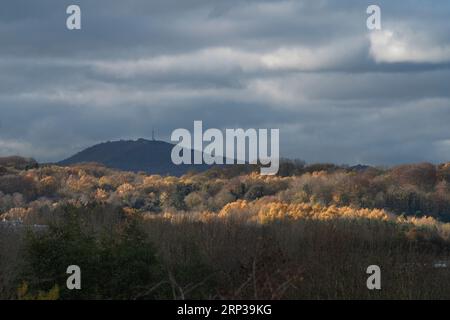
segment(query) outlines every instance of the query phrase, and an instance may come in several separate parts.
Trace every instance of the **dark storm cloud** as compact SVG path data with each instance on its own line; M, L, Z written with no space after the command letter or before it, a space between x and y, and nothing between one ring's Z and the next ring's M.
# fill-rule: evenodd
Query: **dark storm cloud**
M42 161L59 160L89 145L105 140L148 137L155 126L159 138L168 139L172 130L180 127L191 128L194 120L203 120L205 127L230 128L280 128L282 155L312 161L382 164L418 161L446 161L450 156L450 43L449 2L445 1L377 1L382 10L382 31L371 32L366 29L366 8L372 2L351 0L278 1L234 0L213 1L207 0L109 1L5 0L0 15L0 155L15 153L35 157ZM69 4L79 4L82 10L82 31L68 31L65 27L66 9Z

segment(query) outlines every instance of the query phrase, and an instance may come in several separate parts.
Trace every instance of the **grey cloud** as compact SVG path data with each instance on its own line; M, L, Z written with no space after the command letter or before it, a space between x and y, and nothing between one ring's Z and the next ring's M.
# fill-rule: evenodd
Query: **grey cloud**
M148 137L155 126L159 137L168 140L171 130L181 127L191 128L193 120L204 120L204 126L222 128L233 127L280 128L282 155L313 161L348 163L390 164L417 161L447 161L450 145L450 99L448 85L450 78L450 59L447 60L445 48L450 47L448 14L450 10L448 1L378 1L382 9L383 28L404 36L407 49L399 61L390 61L389 56L378 60L371 47L372 41L365 25L367 1L347 0L273 1L145 0L119 1L75 1L82 8L83 28L79 33L65 30L65 8L74 1L38 0L6 0L0 13L0 155L19 153L46 161L59 160L87 146L105 140ZM418 33L421 41L411 41ZM411 59L414 49L417 55Z

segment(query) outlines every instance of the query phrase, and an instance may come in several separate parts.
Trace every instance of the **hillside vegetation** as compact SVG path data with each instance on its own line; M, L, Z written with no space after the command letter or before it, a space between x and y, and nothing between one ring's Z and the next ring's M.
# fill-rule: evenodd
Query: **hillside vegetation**
M172 299L203 298L214 299L249 298L265 299L370 298L450 298L450 268L440 267L450 261L450 179L450 165L414 164L385 169L366 167L340 167L326 164L306 165L298 161L283 161L279 177L258 176L258 168L251 166L230 166L176 177L117 171L97 164L84 164L67 167L53 165L22 168L10 165L0 168L0 250L0 297L30 299L46 298L153 299L167 298ZM65 288L66 267L76 263L83 269L83 291L70 291ZM366 267L372 264L380 265L383 271L383 291L369 291L366 287Z

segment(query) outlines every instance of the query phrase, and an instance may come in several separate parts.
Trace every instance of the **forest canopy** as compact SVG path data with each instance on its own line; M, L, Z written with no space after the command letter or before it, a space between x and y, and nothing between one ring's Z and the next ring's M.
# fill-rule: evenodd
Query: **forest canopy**
M39 299L209 299L408 298L450 298L449 269L435 266L447 266L450 255L450 164L435 165L426 163L404 165L391 168L351 167L283 160L278 176L261 176L257 166L244 165L217 167L201 173L190 173L180 177L152 175L114 170L95 163L87 163L69 166L45 165L20 166L4 161L0 171L0 298ZM370 293L365 286L365 268L375 262L383 267L387 287L377 293ZM82 266L86 282L84 290L72 292L65 288L65 266L72 264L74 259Z

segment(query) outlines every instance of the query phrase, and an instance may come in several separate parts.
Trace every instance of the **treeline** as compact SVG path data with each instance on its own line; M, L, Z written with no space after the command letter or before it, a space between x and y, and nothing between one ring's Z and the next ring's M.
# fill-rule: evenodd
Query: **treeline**
M150 176L143 173L122 172L110 169L94 164L87 164L69 167L47 166L25 170L7 169L0 177L0 214L3 219L23 219L38 222L35 218L50 213L57 206L69 203L77 205L98 202L132 209L142 213L159 213L167 211L204 211L219 212L225 205L240 200L252 201L267 197L274 201L281 201L289 203L310 203L325 206L348 206L358 208L383 209L393 214L419 217L430 216L442 221L450 221L450 164L433 165L428 163L405 165L387 169L360 166L356 167L341 167L326 164L306 165L299 161L284 161L281 166L280 175L275 177L265 177L257 175L258 169L253 166L226 166L222 168L214 168L206 172L189 174L180 178L172 177Z

